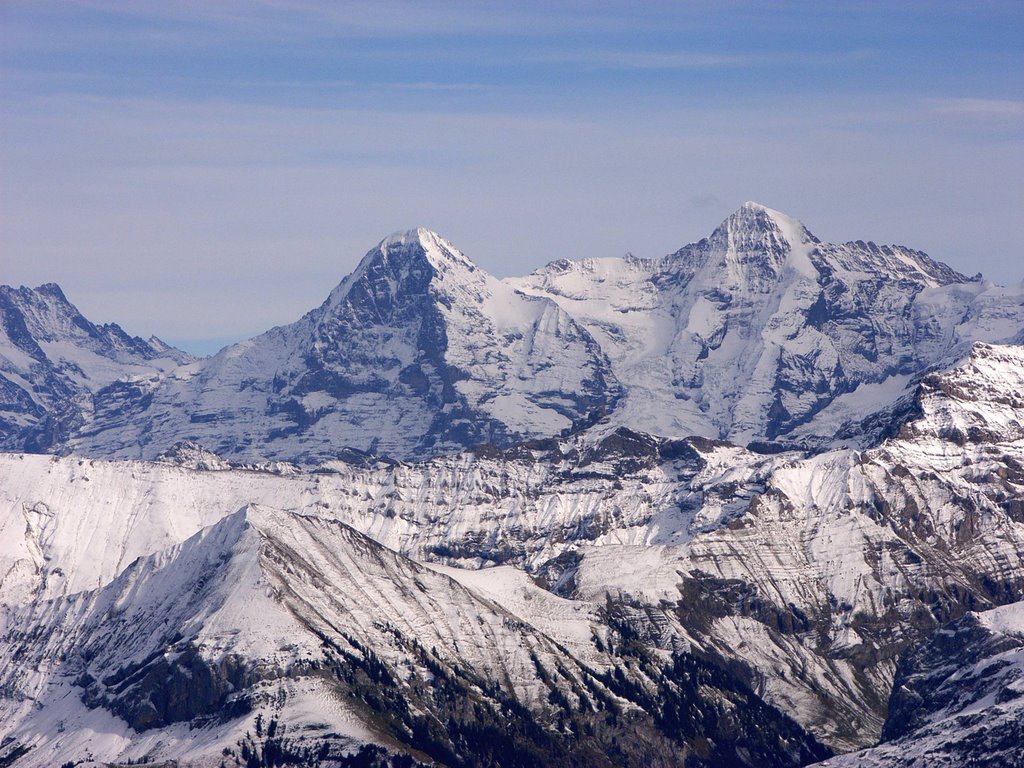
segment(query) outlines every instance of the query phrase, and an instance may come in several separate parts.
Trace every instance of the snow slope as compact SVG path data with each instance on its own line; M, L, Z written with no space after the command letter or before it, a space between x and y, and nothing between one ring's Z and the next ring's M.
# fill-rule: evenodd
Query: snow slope
M840 748L864 745L881 734L898 654L939 625L971 610L1017 600L1024 594L1024 463L1024 348L976 344L970 357L952 371L927 377L918 389L916 416L905 423L894 438L866 451L838 450L804 458L789 457L774 468L742 516L677 548L613 547L586 550L575 579L583 597L619 590L653 604L678 599L682 625L708 642L747 661L762 676L765 696Z
M599 622L638 639L657 659L688 652L741 664L765 700L837 749L867 746L880 736L900 653L964 612L1016 600L1024 588L1024 475L1024 348L978 344L960 367L922 380L911 415L894 428L894 436L872 450L836 450L808 457L793 453L763 455L713 440L668 441L605 427L560 441L477 455L468 453L411 465L354 466L335 462L316 472L196 469L169 463L118 462L25 455L0 456L0 603L13 612L109 586L139 557L175 546L253 501L328 525L347 524L398 552L447 565L441 572L556 642L575 658L594 665L586 629ZM574 603L537 590L519 568ZM503 567L462 574L450 568L498 565ZM184 450L174 458L191 464L196 457ZM204 457L204 466L225 467L223 461Z
M199 471L175 464L0 453L0 603L21 601L33 595L53 597L104 585L137 557L173 545L252 501L295 512L312 509L352 525L383 544L414 557L474 567L509 561L539 570L579 542L648 544L679 542L741 510L775 458L752 457L753 466L733 465L744 454L730 446L674 444L661 447L668 456L661 456L656 439L645 444L650 453L637 456L637 447L613 434L590 449L565 443L566 452L528 451L516 458L460 455L417 464L366 468L338 463L315 473L280 473L236 469Z
M382 742L450 763L460 751L477 764L622 765L651 750L663 765L682 765L693 753L692 735L660 729L644 685L665 685L713 724L701 735L725 733L715 722L739 705L741 753L715 745L723 760L743 754L742 764L756 764L763 753L780 765L798 765L826 753L789 720L768 708L741 683L721 677L696 689L684 678L666 679L672 668L628 671L636 688L620 685L626 661L611 650L617 637L596 610L551 595L508 570L456 578L411 562L337 521L249 506L166 550L138 559L103 588L31 603L4 613L0 633L0 751L15 745L25 753L17 765L50 766L65 760L172 761L212 766L249 744L256 717L292 734L282 748L293 754L341 755L366 742ZM547 632L540 631L495 600L499 594L517 606L537 602Z
M189 362L157 341L131 340L114 326L92 326L49 285L35 291L3 289L0 346L0 415L6 448L81 453L99 457L153 459L184 439L236 461L289 461L310 465L359 452L418 460L485 444L507 446L523 439L557 436L611 414L614 425L674 438L697 435L746 444L780 443L801 448L862 447L877 441L876 421L912 395L918 377L956 362L975 341L1011 342L1024 333L1024 288L1003 288L965 276L913 249L858 242L823 244L795 219L755 203L746 203L705 238L661 259L595 259L553 262L529 276L501 281L483 271L439 235L422 228L394 234L372 249L321 305L296 322L227 348L210 359Z
M1024 603L1019 602L978 613L972 613L932 634L924 643L908 652L901 661L882 745L819 763L824 768L855 766L859 768L950 768L967 765L989 768L1019 765L1024 737Z

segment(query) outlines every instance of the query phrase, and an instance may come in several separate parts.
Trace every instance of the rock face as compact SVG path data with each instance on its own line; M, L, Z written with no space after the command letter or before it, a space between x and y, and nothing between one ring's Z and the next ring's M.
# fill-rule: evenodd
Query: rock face
M166 740L179 722L218 733L216 746L225 757L247 746L241 731L261 722L282 723L294 736L277 747L300 758L343 756L355 736L385 737L414 752L448 764L606 766L635 765L800 765L829 753L790 719L765 704L739 676L711 660L682 653L669 661L631 645L613 620L596 609L549 595L512 568L460 583L451 571L438 572L408 560L338 522L250 506L199 532L178 546L137 560L104 588L39 603L10 615L1 643L5 665L0 668L5 722L17 721L35 706L58 708L70 685L81 690L81 706L63 709L73 734L97 710L115 714L126 726L95 740L94 749L137 751L135 735L157 731ZM41 745L20 763L50 766L60 753L58 745ZM546 632L500 602L527 604Z
M70 443L75 450L94 455L151 459L181 440L191 440L228 458L315 462L337 457L343 447L404 458L434 455L484 443L508 444L521 439L557 434L596 413L614 408L621 390L601 349L590 335L550 299L522 295L476 267L449 243L423 229L392 236L373 249L322 305L295 323L225 349L212 358L182 368L150 389L140 387L130 398L118 395L98 401L94 422Z
M1015 603L981 613L971 613L933 633L923 643L910 649L900 658L881 746L821 763L832 768L844 766L881 767L906 767L922 765L949 767L967 765L986 767L1021 765L1024 740L1024 603Z
M4 367L4 445L9 449L83 453L101 457L153 459L183 440L239 461L277 460L313 464L355 452L415 460L485 444L508 446L520 440L555 436L609 414L616 425L674 438L698 435L758 446L774 443L812 449L870 445L925 372L948 366L967 353L973 341L1012 342L1024 328L1024 289L1006 289L968 278L914 250L859 242L836 245L821 243L799 221L749 202L704 239L659 260L611 259L555 262L525 278L498 280L480 269L443 238L424 229L396 234L380 243L319 307L296 322L227 348L208 360L190 362L160 343L130 339L114 326L92 327L53 286L4 292L2 363ZM54 359L33 345L35 336L47 339Z
M529 276L508 281L524 291L550 297L594 333L629 394L614 418L629 427L667 436L705 435L740 443L778 441L814 446L828 442L847 425L895 401L915 375L966 353L972 341L1010 341L1024 323L1024 292L971 280L917 250L859 242L842 245L823 244L798 221L755 203L747 203L704 239L656 261L627 258L554 262Z
M0 286L0 449L39 451L60 450L73 433L91 420L94 408L93 397L124 386L122 379L157 376L191 359L188 355L170 347L154 337L148 341L127 335L117 324L96 325L87 320L66 298L57 284L46 284L34 289Z

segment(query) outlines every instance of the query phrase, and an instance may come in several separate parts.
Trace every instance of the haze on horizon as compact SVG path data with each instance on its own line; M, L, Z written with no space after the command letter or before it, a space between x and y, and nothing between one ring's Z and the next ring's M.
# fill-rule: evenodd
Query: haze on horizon
M0 283L35 285L56 281L87 316L202 353L296 318L319 303L370 247L392 231L421 225L440 232L481 266L501 276L524 274L555 258L662 255L704 236L747 199L793 215L824 241L871 240L915 247L963 272L1010 284L1024 279L1024 5L1014 2L848 3L841 8L806 2L651 3L640 14L625 3L330 3L317 0L225 0L214 3L10 0L0 5Z

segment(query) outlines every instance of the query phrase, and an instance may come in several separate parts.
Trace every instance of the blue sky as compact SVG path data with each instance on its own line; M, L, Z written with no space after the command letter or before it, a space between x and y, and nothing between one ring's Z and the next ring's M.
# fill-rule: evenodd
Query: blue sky
M500 275L525 273L555 258L664 254L703 236L745 200L755 200L798 217L823 240L867 239L911 245L970 274L979 271L1003 284L1024 279L1024 2L858 2L503 3L415 2L322 3L311 0L168 2L4 0L0 8L0 281L13 284L57 281L88 316L203 351L296 318L318 303L372 245L393 230L423 225L440 231L482 266Z

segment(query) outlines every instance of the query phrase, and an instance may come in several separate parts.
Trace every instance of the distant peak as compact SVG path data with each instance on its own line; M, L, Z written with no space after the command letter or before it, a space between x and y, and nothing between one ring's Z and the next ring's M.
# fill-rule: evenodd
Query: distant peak
M748 238L752 235L781 235L793 248L803 243L819 243L818 239L798 220L755 201L747 201L724 221L714 232L734 235L739 234Z
M440 275L475 273L479 270L476 265L447 240L435 232L422 227L397 231L379 242L377 246L368 251L352 273L345 278L329 295L326 304L335 306L351 293L353 287L368 281L380 284L370 290L372 294L379 290L394 291L399 282L411 278L418 281L424 279L431 280ZM385 290L385 283L390 286Z
M450 242L436 232L423 227L419 227L412 229L396 231L380 242L376 251L385 256L407 251L411 248L426 255L435 266L455 262L472 269L476 268L475 264Z
M35 292L39 294L51 296L65 303L68 301L65 294L57 283L49 282L41 285L35 288Z
M381 241L380 246L382 247L403 246L413 244L425 245L426 243L437 239L441 239L437 233L423 227L418 227L410 229L395 231Z
M769 220L781 229L789 229L806 230L800 221L786 214L754 201L746 201L730 218L736 217L747 218L751 216Z

